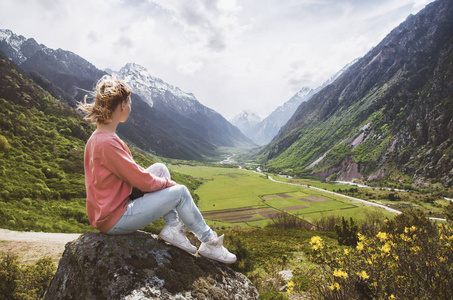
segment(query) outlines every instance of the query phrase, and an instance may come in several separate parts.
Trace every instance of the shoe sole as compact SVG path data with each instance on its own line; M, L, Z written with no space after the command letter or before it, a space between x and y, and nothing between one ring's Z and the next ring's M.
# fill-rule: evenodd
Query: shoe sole
M197 252L196 248L195 250L190 250L179 246L175 244L173 244L171 240L159 235L159 238L166 242L167 243L178 248L187 252L191 254L195 254Z
M219 262L226 264L234 264L237 260L232 261L228 261L219 259L212 257L203 255L202 253L198 252L198 255L202 257L206 258Z

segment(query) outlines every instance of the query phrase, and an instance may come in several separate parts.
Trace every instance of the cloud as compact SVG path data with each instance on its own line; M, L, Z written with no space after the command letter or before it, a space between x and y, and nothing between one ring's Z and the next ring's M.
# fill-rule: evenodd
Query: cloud
M269 112L287 100L304 86L317 87L352 60L363 55L372 47L376 45L396 26L406 19L410 13L415 14L432 0L276 0L95 0L1 0L0 28L6 28L52 48L61 48L78 54L100 68L109 68L117 70L129 62L135 62L147 68L152 74L187 92L192 92L200 102L229 118L243 109L254 109L262 113Z
M202 69L204 64L200 61L197 62L191 61L188 62L184 64L181 64L177 66L177 71L185 75L193 76L191 75L193 75Z
M173 14L172 22L179 25L192 43L199 44L207 50L214 52L221 52L228 48L231 41L235 39L242 29L238 15L240 8L234 0L218 0L216 1L206 0L180 1L156 0L158 4Z

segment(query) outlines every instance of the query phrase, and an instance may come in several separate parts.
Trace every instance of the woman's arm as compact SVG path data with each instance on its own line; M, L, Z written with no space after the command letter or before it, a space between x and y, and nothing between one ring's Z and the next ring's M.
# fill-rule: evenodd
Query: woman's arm
M103 147L101 155L105 167L118 177L132 186L136 187L143 191L149 192L159 190L176 184L176 183L166 178L158 177L149 173L143 168L135 163L126 145L118 140L114 139Z

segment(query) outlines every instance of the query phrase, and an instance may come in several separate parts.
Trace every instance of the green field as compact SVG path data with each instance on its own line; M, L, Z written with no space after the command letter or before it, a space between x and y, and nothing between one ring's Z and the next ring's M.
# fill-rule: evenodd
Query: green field
M348 199L303 186L290 185L271 181L267 177L253 172L240 169L203 166L170 165L171 170L186 174L203 181L203 183L196 191L200 198L198 205L204 216L210 224L218 226L263 226L273 217L278 214L284 212L299 216L307 220L312 220L326 214L334 214L340 216L353 217L360 219L365 217L367 211L381 210L383 214L389 214L380 209L366 206Z

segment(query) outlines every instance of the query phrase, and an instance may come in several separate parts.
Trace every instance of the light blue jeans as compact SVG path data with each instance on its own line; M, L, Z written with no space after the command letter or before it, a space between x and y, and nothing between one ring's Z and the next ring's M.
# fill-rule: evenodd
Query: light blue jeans
M131 233L145 226L163 216L164 222L169 225L178 221L178 216L188 229L196 235L201 242L205 242L211 239L213 232L204 220L199 210L195 204L186 186L177 184L177 185L153 192L147 193L142 197L129 201L126 211L120 219L107 233L110 234L126 234ZM168 168L163 163L157 163L150 166L147 171L156 176L171 179Z

